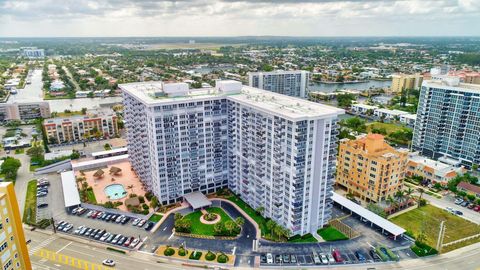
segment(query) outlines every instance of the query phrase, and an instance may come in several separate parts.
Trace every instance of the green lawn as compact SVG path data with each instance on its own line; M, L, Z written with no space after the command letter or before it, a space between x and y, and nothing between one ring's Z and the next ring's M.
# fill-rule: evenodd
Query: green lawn
M37 169L43 167L40 165L30 165L29 171L30 170L32 172L33 172Z
M191 222L191 234L203 235L214 236L214 225L209 225L201 223L200 218L202 215L201 211L195 211L185 216L184 219L189 219ZM211 207L207 209L206 210L210 213L215 213L221 216L221 222L224 223L229 220L233 220L220 208L216 207Z
M445 237L443 242L444 244L476 234L480 233L480 225L475 224L452 214L444 210L431 205L427 205L420 208L415 209L395 217L391 219L392 222L402 227L413 234L416 238L421 232L421 228L424 227L425 243L430 246L435 247L437 242L439 227L442 220L444 220L446 228ZM455 246L455 248L466 246L468 242L463 242L460 244ZM446 248L441 251L445 252Z
M389 134L393 132L401 130L407 128L405 127L390 123L372 122L366 124L367 128L367 131L370 132L375 128L379 129L383 128L386 130L387 134Z
M19 149L15 149L15 154L23 154L25 152L24 148L17 148Z
M36 212L37 196L36 198L37 190L37 180L32 180L28 182L25 203L25 207L23 215L23 222L29 224L35 224L36 222Z
M330 227L323 228L318 230L317 233L326 241L331 241L346 240L349 238L348 237L344 235L344 234L337 230L333 227L329 226Z
M89 203L93 203L93 204L97 203L97 201L93 190L92 189L88 189L86 192L86 193Z
M264 217L259 214L252 208L248 205L241 199L237 196L233 195L227 198L227 199L232 202L236 204L238 206L247 214L258 224L261 231L261 235L263 236L269 233L268 229L266 225L267 221Z
M160 221L163 216L164 215L158 214L153 214L149 219L149 221L157 223L159 221Z

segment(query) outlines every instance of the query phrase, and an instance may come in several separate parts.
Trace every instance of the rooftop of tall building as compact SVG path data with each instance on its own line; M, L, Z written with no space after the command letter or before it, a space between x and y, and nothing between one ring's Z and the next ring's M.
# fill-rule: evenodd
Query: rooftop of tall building
M240 82L227 80L225 81L217 81L215 87L210 88L190 89L186 83L174 83L170 84L159 82L147 82L123 84L119 85L120 88L148 106L172 104L188 101L197 101L222 98L226 98L273 114L278 114L291 119L319 118L339 115L344 113L344 110L334 107L312 102L302 99L288 96L243 85Z

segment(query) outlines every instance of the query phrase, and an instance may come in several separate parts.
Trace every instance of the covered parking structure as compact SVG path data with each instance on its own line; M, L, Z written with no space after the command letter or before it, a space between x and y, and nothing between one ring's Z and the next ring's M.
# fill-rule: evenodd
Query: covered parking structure
M199 192L192 192L194 193L190 193L183 196L185 200L193 209L193 210L202 209L202 208L211 206L212 203L203 193Z
M386 231L394 236L395 241L397 237L402 235L407 231L399 226L378 215L346 198L334 192L332 198L334 202L338 204L343 208L345 208L358 215L362 218L370 222L371 226L375 225L382 229L382 233Z
M77 188L76 179L73 171L67 171L62 173L61 172L61 177L63 193L64 198L65 208L69 211L81 205L81 202L79 192Z

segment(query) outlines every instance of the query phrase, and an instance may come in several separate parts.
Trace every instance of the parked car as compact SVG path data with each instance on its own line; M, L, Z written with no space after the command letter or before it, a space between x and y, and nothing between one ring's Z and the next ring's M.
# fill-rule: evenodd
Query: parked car
M463 203L464 202L463 199L456 199L455 202L455 204L459 205Z
M110 238L111 233L107 232L100 237L100 241L105 242L108 238L109 236Z
M140 220L140 222L136 225L139 227L143 227L143 226L146 222L146 220Z
M91 232L90 237L90 238L94 238L96 235L100 230L101 229L95 229Z
M459 211L460 210L455 210L455 214L458 215L463 215L463 212Z
M153 228L154 224L153 222L148 222L144 229L147 231L149 231Z
M267 261L266 255L265 254L261 254L260 257L260 263L266 263Z
M41 203L36 206L39 208L44 208L48 207L48 203Z
M115 236L115 239L114 237L111 243L113 244L117 244L117 243L123 236L120 234L119 234Z
M57 229L60 230L61 230L61 226L63 229L63 227L66 223L66 222L62 220L63 221L58 222L56 226Z
M138 244L140 241L140 239L139 238L135 238L131 243L129 246L129 248L135 248Z
M124 244L123 242L123 246L125 247L129 247L130 243L132 243L134 239L134 237L132 237L128 238L125 242Z
M320 258L317 253L313 252L313 258L314 264L320 264L322 263L320 259Z
M355 251L355 255L360 262L365 262L366 260L366 258L365 253L364 255L362 251Z
M297 262L297 257L294 255L290 255L290 261L292 264L296 264Z
M87 217L87 218L91 218L91 216L96 212L92 210L90 210L89 212L88 210Z
M82 230L84 228L83 224L82 226L79 226L74 232L74 234L78 235Z
M372 248L369 252L371 256L374 260L375 261L381 261L381 257L377 254L376 250Z
M336 262L342 262L344 261L340 252L341 251L339 251L335 249L332 250L332 255L334 258Z
M282 262L282 256L278 254L276 255L275 256L275 263L277 264L281 264Z
M95 240L99 240L102 236L102 235L106 233L106 230L102 230L98 232L97 233L94 238Z
M466 207L467 207L469 203L467 202L469 201L465 201L461 203L461 206Z
M124 224L128 223L131 219L131 217L126 216L122 221L121 223L124 225Z
M319 255L320 259L323 264L328 264L328 260L327 256L323 253L320 253Z
M475 204L471 203L466 207L469 209L473 209L475 206Z
M140 219L136 218L135 218L132 223L133 226L136 226L140 221Z
M44 192L37 192L37 197L44 197L48 195L48 193Z
M85 237L89 237L93 230L92 228L88 228L84 235Z
M273 257L271 253L267 253L266 257L267 263L268 264L273 264Z
M282 257L282 261L285 263L290 263L290 256L288 254L284 254Z
M121 246L122 245L128 240L128 237L124 236L116 243Z
M446 207L445 210L451 213L454 213L454 209L451 207Z
M62 230L63 232L67 232L71 230L73 228L73 224L68 223Z
M479 212L480 210L480 205L475 206L473 209L473 210L477 212Z
M118 216L115 220L116 223L120 223L121 221L125 216L123 215L119 215L121 216Z
M328 261L330 264L335 263L335 260L333 256L332 255L332 254L327 253L326 256L327 254Z
M113 242L111 241L117 236L115 234L111 234L105 241L105 242L109 243Z

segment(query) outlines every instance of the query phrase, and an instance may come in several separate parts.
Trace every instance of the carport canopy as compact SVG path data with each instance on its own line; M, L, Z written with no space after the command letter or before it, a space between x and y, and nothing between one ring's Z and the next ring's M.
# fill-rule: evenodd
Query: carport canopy
M406 232L406 230L399 226L378 215L346 198L334 192L332 197L333 201L365 219L371 222L381 228L390 233L396 237Z
M75 176L73 171L68 171L61 173L61 177L65 206L67 208L74 206L79 206L81 203L79 193L76 182Z
M192 192L194 193L190 193L183 196L184 198L190 205L194 210L210 206L212 203L203 193L199 192Z

